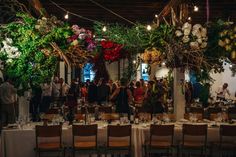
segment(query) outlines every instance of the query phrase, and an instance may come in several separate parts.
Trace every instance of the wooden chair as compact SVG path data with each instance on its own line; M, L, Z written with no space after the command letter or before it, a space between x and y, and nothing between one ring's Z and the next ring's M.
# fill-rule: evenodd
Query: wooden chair
M151 125L150 128L150 138L148 142L145 146L146 149L145 153L145 157L148 153L149 157L152 153L160 153L161 151L161 155L164 155L171 156L172 153L169 152L172 151L173 146L174 130L174 125ZM164 150L164 154L163 152Z
M98 112L103 113L112 113L112 107L110 106L101 106L98 108Z
M199 151L200 149L200 156L202 156L206 155L207 137L207 125L197 125L187 124L183 124L182 133L182 140L179 146L181 156L183 156L185 153L186 150L189 153L191 153L195 151ZM179 150L178 153L179 155Z
M45 125L46 126L36 126L35 131L36 129L36 146L35 150L36 152L36 156L41 156L41 153L46 152L59 152L61 153L63 157L65 156L65 150L62 144L62 126L60 125L49 126ZM53 138L56 138L56 142L55 140L49 140ZM48 142L43 142L43 141L47 141Z
M98 128L97 124L92 124L94 125L73 125L72 128L72 132L73 136L72 139L73 143L72 145L73 157L75 157L76 153L76 152L81 153L85 153L90 155L96 153L94 154L98 154L97 143L97 132ZM91 140L82 140L81 141L82 137L88 137L93 139Z
M229 156L231 155L232 157L236 156L236 145L235 141L236 137L236 126L234 125L221 125L220 128L219 132L220 136L219 142L215 142L211 143L211 150L210 154L212 157L217 156L222 157L224 153L224 156Z
M229 108L228 109L228 116L230 120L235 119L236 119L236 107L231 107Z
M167 114L157 114L157 119L163 121L164 121L164 116L168 116L169 120L172 122L176 121L176 117L175 114L169 113Z
M210 115L213 114L221 113L222 112L222 108L218 107L209 107L207 110L207 118L210 118Z
M212 113L211 115L210 113L210 118L208 118L212 121L221 121L225 122L228 121L229 118L227 114L225 113ZM219 114L221 114L221 117L219 117Z
M185 113L184 116L185 119L190 120L191 118L191 114L194 116L195 116L197 122L198 121L202 121L203 119L203 114L200 113Z
M120 115L117 113L102 113L100 117L102 121L103 120L110 121L116 120L120 120Z
M108 125L107 138L107 144L106 151L106 155L109 154L128 154L130 157L131 155L131 139L132 129L131 125Z

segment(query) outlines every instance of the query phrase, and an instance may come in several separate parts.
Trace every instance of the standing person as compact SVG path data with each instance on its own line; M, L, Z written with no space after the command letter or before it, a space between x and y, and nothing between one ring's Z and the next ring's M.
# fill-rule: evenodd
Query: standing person
M88 95L88 91L85 83L82 83L80 91L81 95L80 93L82 101L84 103L85 103L87 99Z
M225 99L227 95L227 93L229 97L230 95L230 93L228 89L226 88L228 88L228 84L226 83L225 82L221 88L220 86L217 92L217 99L222 100L227 100Z
M70 88L67 95L66 101L65 105L66 103L66 107L67 105L71 111L75 111L74 110L77 105L77 99L78 91L77 86L75 82L75 80L72 80Z
M114 93L111 95L110 99L114 99L115 96L116 98L116 112L121 113L125 113L130 114L129 102L133 101L132 100L132 96L131 92L127 87L127 83L126 79L122 78L121 77L120 83L120 87L116 89Z
M59 101L61 90L61 85L59 81L59 78L58 77L54 77L54 79L52 83L52 95L53 101L57 103Z
M2 83L0 86L0 95L1 113L1 122L2 126L5 126L11 123L15 123L15 122L17 115L17 106L16 101L17 89L13 87L12 80L8 78L6 78L6 82Z
M98 86L97 87L97 99L98 105L100 105L106 103L107 100L108 102L109 96L109 86L107 85L105 80L103 79L102 78L99 82Z
M141 84L138 80L136 83L136 89L135 87L133 95L134 99L134 103L139 106L142 106L144 98L145 92L143 88L142 89Z
M90 83L88 87L88 100L89 104L92 104L96 102L97 98L97 86L95 82L94 81Z
M39 116L38 117L39 112L38 114L39 111L38 110L40 105L42 94L42 90L40 86L33 86L32 89L32 96L30 102L30 111L32 115L32 119L33 121L37 121Z
M70 88L70 86L66 83L65 83L63 78L59 78L61 79L59 81L61 85L60 86L60 92L61 102L63 105L66 99L67 94Z
M50 80L47 80L45 83L41 84L42 95L42 99L41 104L39 108L39 111L44 113L44 112L48 111L49 108L52 101L52 84Z

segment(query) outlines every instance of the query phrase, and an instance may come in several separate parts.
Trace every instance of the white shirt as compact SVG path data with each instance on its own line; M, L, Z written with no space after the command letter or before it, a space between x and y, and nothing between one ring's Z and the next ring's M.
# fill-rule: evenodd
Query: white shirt
M6 104L11 104L15 102L16 102L17 93L17 89L16 88L15 89L13 85L8 82L4 82L0 87L0 97L1 103Z
M62 95L60 96L67 96L67 94L69 90L70 86L68 84L64 83L63 82L61 89L62 87L61 91L62 89Z
M226 94L230 95L229 92L230 91L226 88L227 89L223 89L223 87L219 87L217 92L217 96L223 98L227 97L226 96Z

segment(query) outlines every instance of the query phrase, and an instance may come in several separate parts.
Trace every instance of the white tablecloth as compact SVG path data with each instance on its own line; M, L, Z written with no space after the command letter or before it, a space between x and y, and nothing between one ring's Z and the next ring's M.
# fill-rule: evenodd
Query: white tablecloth
M2 133L2 157L31 157L35 156L34 150L35 146L35 130L33 129L11 129L7 130L3 130ZM143 155L143 151L142 146L145 142L145 141L149 139L149 125L143 124L144 125L139 124L141 125L133 125L132 128L132 139L133 155L136 157L142 157ZM66 147L67 146L71 146L72 144L72 131L71 127L67 128L63 128L62 136L62 140ZM99 145L103 145L106 143L107 137L107 127L104 125L100 125L99 123L98 132L98 141ZM216 127L212 128L208 128L208 142L213 141L219 141L219 127ZM181 140L182 138L182 129L181 125L176 125L175 127L175 131L174 138L175 142Z

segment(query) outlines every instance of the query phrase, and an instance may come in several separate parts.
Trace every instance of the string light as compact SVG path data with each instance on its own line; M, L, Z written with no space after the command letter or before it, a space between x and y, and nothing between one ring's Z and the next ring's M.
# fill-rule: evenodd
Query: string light
M191 17L188 17L189 22L191 19Z
M198 12L199 9L198 6L194 5L194 12Z
M106 26L105 25L102 29L103 32L106 32L107 30Z
M64 17L66 20L69 18L69 14L68 11Z
M164 62L162 62L162 66L165 66L167 64Z
M147 25L147 30L150 31L152 29L150 25Z
M231 68L234 66L231 64L228 66Z
M136 60L133 60L133 64L136 64Z
M155 18L158 18L158 16L159 15L155 14Z

